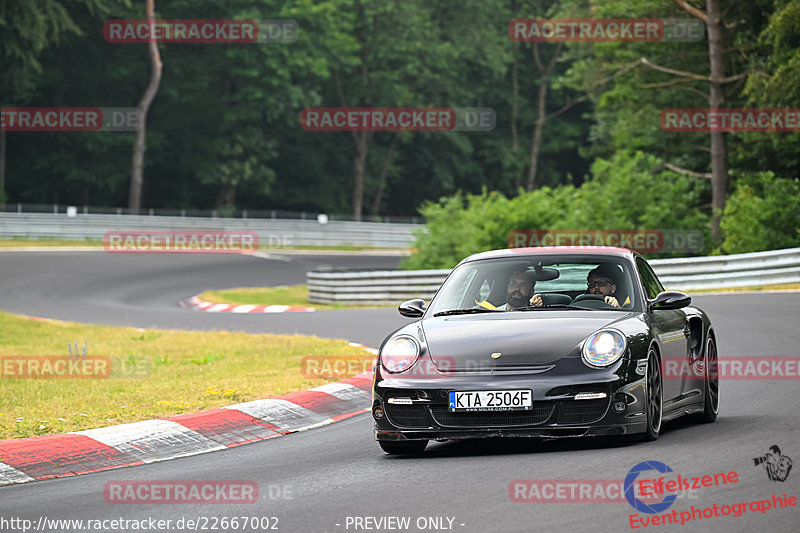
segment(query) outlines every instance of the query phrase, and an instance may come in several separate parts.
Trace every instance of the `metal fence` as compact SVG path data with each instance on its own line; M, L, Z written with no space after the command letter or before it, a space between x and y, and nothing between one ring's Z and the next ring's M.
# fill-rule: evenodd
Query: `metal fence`
M793 283L800 283L800 248L723 256L716 256L685 259L666 259L649 261L655 271L664 285L675 290L697 290L713 288L726 288Z
M716 288L725 288L792 283L800 283L800 248L724 256L652 260L649 262L665 286L671 289L688 291ZM430 299L450 272L450 269L409 271L309 272L307 278L310 301L318 303L360 304L365 305L396 303L413 298Z
M70 206L63 204L43 204L9 203L0 205L0 213L65 215L69 212L73 212L77 215L93 214L107 214L124 216L133 215L214 218L240 218L306 220L317 220L318 213L309 211L295 211L275 209L262 210L244 209L212 209L208 210L171 208L143 208L136 210L120 207L76 206ZM366 222L425 224L425 217L416 216L363 215L360 221ZM351 214L328 213L323 215L331 221L357 221Z
M307 273L307 282L309 290L309 300L314 303L367 305L391 303L396 303L413 298L430 299L450 272L450 270L440 270L331 272L313 271Z
M327 221L321 224L317 218L310 220L284 219L226 218L92 214L76 213L73 217L65 214L21 213L0 213L0 236L7 238L19 237L33 239L101 240L106 232L115 231L138 230L170 231L177 230L199 230L252 231L258 233L259 243L265 247L308 246L357 246L381 248L409 248L414 241L413 230L423 227L417 224L375 222Z
M254 231L263 247L310 246L358 246L380 248L410 248L414 241L413 231L424 228L421 224L330 220L278 218L234 218L81 213L79 209L63 212L55 205L55 213L0 212L0 237L9 238L18 237L32 239L101 240L106 232L138 230L171 231L175 230ZM651 264L666 287L678 290L695 290L792 283L800 283L800 248L725 256L650 260ZM392 303L416 297L430 299L450 271L446 270L417 271L308 272L309 295L312 302L322 303L373 304Z

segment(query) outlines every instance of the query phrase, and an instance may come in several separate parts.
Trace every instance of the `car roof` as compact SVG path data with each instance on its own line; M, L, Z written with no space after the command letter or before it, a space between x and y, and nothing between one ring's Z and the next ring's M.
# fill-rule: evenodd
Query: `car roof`
M479 260L510 257L546 255L602 255L632 259L635 254L632 250L625 248L601 246L555 246L551 247L533 247L500 249L482 252L468 256L462 262L469 262Z

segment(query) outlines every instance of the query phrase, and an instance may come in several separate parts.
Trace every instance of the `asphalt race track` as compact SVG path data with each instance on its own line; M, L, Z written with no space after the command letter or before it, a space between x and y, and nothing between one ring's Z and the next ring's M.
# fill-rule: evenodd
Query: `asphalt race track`
M294 333L344 339L374 346L390 331L406 322L397 312L390 309L367 309L324 311L309 313L243 314L192 312L179 307L178 303L205 290L239 287L305 284L305 272L323 267L377 269L396 269L401 258L396 256L374 255L284 255L269 259L243 255L215 254L168 254L115 255L99 252L16 252L0 253L0 309L21 314L82 322L148 328L208 330L220 329L258 333Z
M663 462L685 478L737 471L738 483L701 489L677 500L667 512L771 499L772 494L800 497L800 465L782 482L770 481L763 466L755 466L753 458L764 455L773 444L795 461L800 460L800 390L796 380L727 380L721 383L721 412L716 424L667 423L658 442L637 444L579 440L497 440L433 443L422 456L397 458L384 455L372 438L370 416L363 415L321 428L204 455L86 475L0 488L0 517L67 519L172 519L169 531L186 531L176 526L177 519L244 516L278 517L277 530L287 532L398 531L529 532L632 530L628 517L635 511L627 502L595 503L517 503L510 500L509 487L513 480L623 479L633 466L648 459ZM399 258L359 256L286 256L280 260L231 256L120 256L88 253L0 253L0 310L31 315L119 325L308 334L349 339L376 347L385 334L406 321L391 309L334 311L253 316L194 312L177 308L177 302L208 288L302 283L307 269L320 265L374 268L395 266ZM720 356L797 356L800 342L800 293L696 296L693 302L708 312L716 328ZM252 505L114 505L103 500L104 483L117 480L247 480L259 484L261 499ZM799 507L761 511L748 509L743 515L700 519L683 526L691 531L798 531ZM410 517L409 529L392 529L396 522L355 521L355 517ZM677 531L680 525L651 525L646 531ZM426 519L445 516L441 523Z

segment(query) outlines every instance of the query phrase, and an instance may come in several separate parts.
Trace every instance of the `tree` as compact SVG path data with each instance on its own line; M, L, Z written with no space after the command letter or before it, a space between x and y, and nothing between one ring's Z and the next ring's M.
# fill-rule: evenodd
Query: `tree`
M538 42L533 44L533 53L539 76L539 87L537 99L537 118L535 124L531 142L530 161L526 184L526 189L530 191L534 188L538 165L539 156L541 145L542 135L547 118L546 101L547 103L547 92L554 66L559 57L563 44L559 42L549 61L543 63L540 58Z
M573 64L574 79L585 81L610 72L625 74L616 78L615 85L596 99L598 124L593 131L596 155L608 155L609 149L640 149L661 156L666 167L691 177L710 180L712 185L711 200L713 236L718 243L721 238L720 221L728 192L729 172L728 133L716 131L705 137L710 140L710 145L704 146L698 141L700 134L667 134L655 126L661 109L673 107L717 108L742 104L742 81L756 72L760 59L756 39L765 23L771 0L756 0L751 3L724 4L722 0L706 0L705 11L684 0L674 0L672 7L663 3L651 1L616 0L611 2L592 2L596 16L616 16L624 12L627 16L673 18L688 13L705 23L708 42L667 43L599 43L594 46L595 61ZM699 64L708 64L708 74L696 71ZM600 74L590 71L599 64L606 73Z
M703 21L707 26L710 74L709 79L709 106L711 110L724 108L726 100L724 89L724 84L739 80L740 76L725 77L724 28L721 0L706 0L706 12L697 9L684 0L673 0L680 6L693 16ZM711 147L710 157L711 161L712 209L712 232L715 240L719 242L722 238L720 222L728 193L728 158L727 135L725 131L711 131L710 135ZM684 76L691 73L677 73Z
M448 3L438 8L420 0L401 2L367 2L360 0L330 0L313 5L303 2L293 11L310 23L310 35L326 59L330 87L325 95L326 101L341 107L445 107L454 83L458 50L438 26L446 21L437 11L446 11L451 7ZM368 168L370 150L378 135L369 131L352 131L345 134L353 141L351 210L353 218L357 220L362 216L365 190L370 172ZM393 155L388 141L385 155Z
M5 101L0 104L14 106L24 105L30 100L35 84L34 80L41 71L40 57L49 46L58 45L66 35L83 35L82 30L76 25L70 10L86 9L92 13L107 12L108 0L77 0L68 4L62 0L33 0L22 2L15 0L0 0L0 52L3 76L0 80L0 94L4 95ZM6 132L0 129L0 202L5 202L6 178Z
M534 189L582 184L593 160L616 161L615 154L640 151L648 156L639 161L657 175L677 172L697 183L702 211L712 207L712 147L708 133L671 133L658 127L662 108L708 108L712 82L708 40L697 42L521 43L511 41L505 28L516 17L688 18L686 6L706 12L706 1L616 0L566 0L538 5L536 0L441 0L435 3L350 0L174 0L157 5L159 18L254 19L292 18L300 24L299 40L283 44L158 44L158 55L167 64L147 114L142 171L141 205L177 208L319 211L331 213L413 215L421 203L459 192L478 194L485 188L511 199L530 183ZM148 45L111 45L102 38L98 4L117 18L141 18L141 5L119 0L76 2L45 0L12 3L0 0L7 29L0 36L5 75L0 82L3 105L126 107L143 100L141 74L153 68ZM71 134L43 133L8 134L6 190L13 201L123 206L131 199L133 133L105 132ZM722 96L727 106L792 107L798 96L798 7L793 0L755 0L735 3L718 0L724 12ZM302 130L299 118L302 108L346 105L375 107L490 107L497 113L494 131L412 132L317 132ZM731 191L750 174L769 168L779 178L794 177L800 165L799 134L728 133L726 139ZM62 5L77 31L61 30L57 44L37 51L38 71L19 57L37 48L14 36L21 31L33 43L45 5ZM13 13L22 23L10 22Z
M133 150L130 189L128 203L128 209L136 214L141 207L141 198L144 179L144 163L147 115L151 105L158 91L161 79L163 67L155 35L155 11L154 0L146 0L146 16L149 27L148 49L151 63L150 81L142 97L137 106L138 114L138 119Z
M758 59L769 74L765 76L762 72L754 72L749 76L744 90L751 104L782 106L795 106L800 99L800 3L794 0L776 0L774 9L770 15L768 23L759 36L758 43L768 48Z
M553 188L545 186L509 199L497 192L484 190L478 195L457 193L436 203L426 202L420 210L427 218L426 231L419 231L414 246L418 251L403 262L403 267L411 269L438 268L451 268L467 255L487 250L507 247L510 233L516 230L541 229L549 230L594 228L623 229L680 229L695 230L708 223L708 217L697 208L706 184L669 170L651 171L661 163L656 157L640 152L621 151L607 160L599 157L592 166L592 175L580 187L564 186ZM637 201L625 201L626 197L635 197ZM711 248L707 242L701 253Z

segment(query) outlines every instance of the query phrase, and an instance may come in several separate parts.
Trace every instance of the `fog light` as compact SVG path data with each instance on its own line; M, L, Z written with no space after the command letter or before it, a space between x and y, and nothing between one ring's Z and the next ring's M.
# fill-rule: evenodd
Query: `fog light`
M382 419L384 416L384 411L382 407L378 406L373 409L373 414L374 418L378 419Z
M626 409L626 405L624 401L619 401L619 400L613 402L613 408L616 412L621 413L625 411Z

